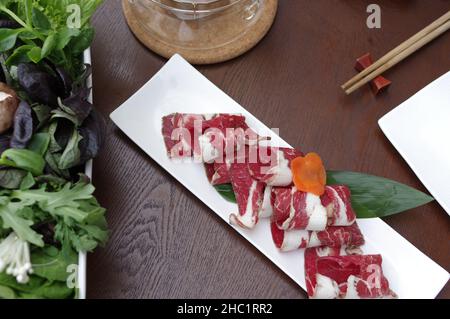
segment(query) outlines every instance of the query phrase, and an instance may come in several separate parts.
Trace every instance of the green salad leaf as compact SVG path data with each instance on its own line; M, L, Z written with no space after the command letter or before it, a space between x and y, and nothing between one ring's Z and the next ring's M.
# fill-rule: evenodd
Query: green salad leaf
M41 155L30 150L24 149L9 149L4 151L0 157L0 165L16 168L22 169L31 173L35 176L42 175L45 165L45 160Z
M62 251L52 246L47 246L42 249L38 249L34 250L31 254L31 259L33 263L33 274L40 277L44 278L50 281L59 281L66 282L67 278L70 274L68 271L68 267L78 263L78 256L73 250L69 250L65 256Z
M361 173L342 171L327 171L327 185L345 185L349 187L352 195L352 205L358 218L363 218L384 217L406 211L426 204L434 200L432 197L406 185L384 178ZM215 188L219 193L223 197L228 201L236 203L236 198L231 184L225 184L223 185L216 185Z
M22 181L27 174L27 172L23 170L19 169L10 168L8 169L1 169L0 172L0 187L6 189L15 189L19 188L22 182Z
M0 217L2 220L2 225L4 229L12 229L20 238L29 242L39 247L43 247L44 243L41 235L35 231L30 227L34 224L32 220L26 219L20 216L20 212L25 207L20 204L12 202L7 198L3 196L0 199L4 204L0 204Z
M48 59L57 66L64 67L74 78L82 65L80 57L83 51L89 47L95 33L89 22L94 12L102 2L102 0L2 0L0 4L0 12L16 22L20 27L13 29L0 28L0 52L4 53L11 50L7 64L11 66L21 62L30 62L38 63L43 59ZM24 45L16 46L20 41Z
M42 235L37 233L32 227L38 220L54 220L56 224L54 239L77 251L91 251L99 245L103 245L108 237L107 225L104 215L106 210L100 206L93 195L95 188L82 177L79 182L74 184L67 182L56 189L49 189L47 182L59 183L57 179L43 179L44 183L38 184L36 188L30 189L31 182L27 182L27 187L10 191L5 190L0 197L0 216L1 224L4 229L11 229L22 239L38 247L44 247Z
M74 296L74 289L68 287L66 282L56 281L50 281L35 275L31 275L29 282L25 284L17 283L15 278L3 272L0 275L0 287L8 287L7 293L11 294L11 289L14 293L14 296L9 296L14 298L35 299L40 299L44 298L53 299L66 299Z
M14 299L16 298L16 294L15 294L14 290L9 287L1 285L0 286L0 299Z

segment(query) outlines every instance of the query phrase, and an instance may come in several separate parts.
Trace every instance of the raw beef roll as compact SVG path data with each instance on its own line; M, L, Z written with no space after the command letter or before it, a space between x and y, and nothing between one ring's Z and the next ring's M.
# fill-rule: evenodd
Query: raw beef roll
M257 224L263 199L265 185L262 183L252 179L248 171L246 163L232 163L230 173L231 181L238 205L239 214L230 214L230 223L245 228L252 228Z
M303 248L324 246L335 247L345 246L352 247L360 246L364 244L364 238L356 222L350 226L329 226L323 231L291 230L286 231L282 229L274 222L272 222L271 227L272 237L276 247L282 251L290 251Z
M308 248L305 252L305 274L308 294L310 298L327 299L343 298L348 299L371 298L396 298L395 293L389 287L389 282L383 274L382 267L382 259L381 255L348 255L349 251L344 249L334 248Z
M290 148L264 147L254 148L255 153L250 153L249 158L249 170L252 177L270 186L288 186L292 185L292 175L290 163L295 157L302 156L302 153L294 149Z
M198 146L194 154L197 159L207 163L223 163L230 162L235 158L235 153L249 145L257 145L260 140L268 138L259 136L253 130L249 128L245 121L245 117L241 115L223 114L219 114L203 122L203 134L198 137Z
M303 229L317 231L324 230L327 226L348 226L353 224L356 220L356 216L352 208L350 198L350 192L347 186L326 186L324 194L320 197L311 193L299 192L296 187L284 188L274 188L272 192L273 200L273 221L277 222L280 228L285 230L296 229Z
M326 207L328 219L328 225L339 226L345 226L352 225L356 219L356 215L352 207L351 202L351 195L350 190L347 186L343 185L335 185L331 186L325 186L325 193L321 197L322 205Z
M328 218L326 209L322 204L319 196L313 194L298 191L296 187L294 186L287 188L273 188L273 194L274 198L273 203L273 215L272 220L278 223L278 226L282 229L286 230L293 229L303 229L315 231L320 231L326 229Z

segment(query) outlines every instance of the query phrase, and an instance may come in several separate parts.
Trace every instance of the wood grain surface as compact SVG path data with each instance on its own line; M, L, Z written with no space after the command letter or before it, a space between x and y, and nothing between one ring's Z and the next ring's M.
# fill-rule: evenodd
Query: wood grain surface
M353 66L356 58L367 52L378 58L450 9L450 0L381 0L375 1L382 7L382 29L368 29L366 25L366 6L374 1L304 0L282 0L274 26L262 42L245 55L223 64L198 67L202 73L267 125L280 128L280 134L290 144L304 151L316 151L322 155L328 168L365 172L390 178L426 191L416 176L382 133L377 124L378 119L436 78L450 70L450 33L442 36L385 74L393 83L388 92L375 98L367 86L350 96L345 96L339 86L354 75ZM94 164L94 180L99 200L108 210L111 238L107 246L88 257L88 298L305 298L306 294L273 264L230 228L135 145L109 121L109 137L102 153ZM96 105L106 117L152 77L165 61L142 46L128 29L123 16L119 0L107 0L93 19L97 34L93 45L94 97ZM449 271L450 267L450 217L435 201L423 207L384 219L387 223L427 255ZM438 296L450 299L450 283Z

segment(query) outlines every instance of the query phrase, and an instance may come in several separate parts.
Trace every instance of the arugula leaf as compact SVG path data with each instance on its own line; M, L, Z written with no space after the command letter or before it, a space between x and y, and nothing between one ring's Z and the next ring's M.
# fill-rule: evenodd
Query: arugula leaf
M19 216L19 213L22 208L20 204L16 203L9 202L6 204L0 205L0 217L3 222L3 228L7 229L10 228L23 240L25 240L39 247L43 247L44 243L42 239L42 235L40 235L34 231L31 227L34 223L32 221L25 219Z
M87 213L79 209L81 200L90 200L95 189L92 184L86 184L82 182L79 182L72 186L71 183L67 183L62 189L56 192L50 192L41 187L40 189L22 190L16 190L12 191L10 197L17 200L24 202L28 205L38 204L39 208L49 213L53 216L70 217L78 222L82 222L87 215Z

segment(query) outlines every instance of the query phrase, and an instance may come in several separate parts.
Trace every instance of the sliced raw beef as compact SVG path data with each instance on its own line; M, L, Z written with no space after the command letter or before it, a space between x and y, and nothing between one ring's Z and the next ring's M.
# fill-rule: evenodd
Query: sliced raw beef
M316 231L320 231L325 229L327 225L332 226L348 226L354 224L356 217L351 205L351 196L348 187L344 186L326 186L324 194L320 197L314 194L297 191L296 187L284 188L273 188L273 220L276 221L281 228L286 230L293 229L303 229Z
M292 174L290 166L290 162L297 157L302 156L302 153L294 149L290 148L264 147L254 148L255 153L250 153L249 160L249 170L251 175L256 179L270 186L287 186L292 185Z
M239 213L230 215L230 223L245 228L253 228L258 221L260 209L262 204L265 185L264 184L253 179L250 175L246 163L232 163L230 168L232 186L237 200Z
M194 145L194 138L202 133L202 122L204 119L203 115L191 114L174 113L162 118L162 132L167 151L169 157L173 158L190 157L193 155Z
M352 207L351 202L351 195L350 191L348 187L344 185L335 185L331 186L325 186L325 193L321 197L322 205L326 207L327 211L328 219L328 225L339 226L345 226L352 225L356 219L356 215Z
M314 248L305 250L305 272L308 295L312 298L326 299L343 298L349 299L362 298L395 298L396 296L389 287L389 282L383 274L382 267L382 259L381 255L347 255L348 252L343 249L328 249Z
M322 275L317 275L317 261L320 257L335 256L342 256L347 255L346 247L328 247L324 247L310 248L306 248L304 257L305 261L305 279L307 290L308 296L311 298L320 298L324 299L327 297L332 298L330 299L336 298L336 287L338 290L338 285L329 291L325 291L322 283L325 279L320 276ZM359 251L356 251L357 254L363 254Z
M283 188L273 188L273 194L274 198L273 203L273 213L272 220L278 223L279 227L285 230L294 229L303 229L315 231L325 230L328 220L326 208L322 204L319 196L313 194L298 191L294 185L293 187Z
M212 116L207 120L205 120L204 125L205 129L208 128L212 128L210 127L217 128L223 130L227 128L248 128L247 124L245 122L245 118L243 115L237 114L217 114Z
M205 172L209 182L212 183L212 180L215 173L214 164L204 163Z
M241 115L225 114L219 114L203 122L203 134L198 138L199 146L195 153L196 158L208 163L226 163L232 162L239 150L243 150L247 145L257 145L260 140L269 138L259 136L253 130L249 128L245 121L245 117Z
M212 163L214 164L210 164L213 168L213 174L211 177L210 181L212 185L216 185L227 184L231 183L230 172L229 173L230 168L230 164L228 163Z
M345 246L352 247L360 246L364 244L364 238L356 222L350 226L329 226L323 231L291 230L286 231L282 229L274 222L272 222L271 227L272 237L276 247L282 251L290 251L303 248L324 246L335 247Z

